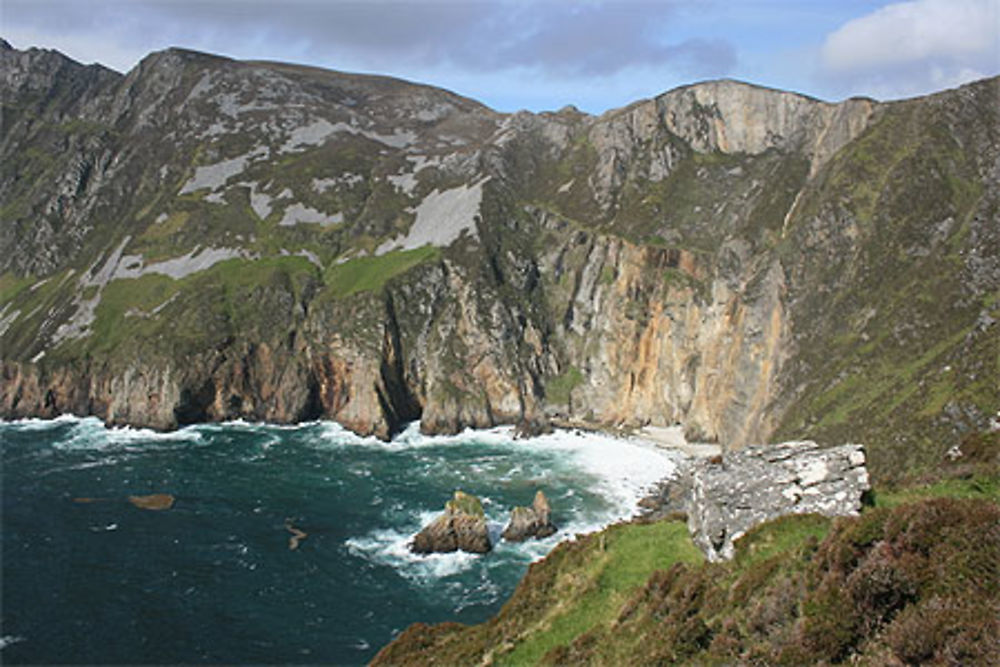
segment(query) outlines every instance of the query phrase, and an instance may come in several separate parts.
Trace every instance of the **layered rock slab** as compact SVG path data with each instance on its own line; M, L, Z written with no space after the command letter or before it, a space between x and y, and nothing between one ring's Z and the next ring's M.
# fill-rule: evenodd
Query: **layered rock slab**
M864 447L855 443L823 449L813 441L794 441L775 445L757 446L725 455L724 459L711 459L694 463L690 475L687 502L688 526L695 544L713 561L732 558L734 550L733 542L755 525L788 514L818 513L827 516L857 515L861 508L862 496L870 488Z
M551 508L547 498L542 491L538 490L535 496L531 507L516 507L512 510L510 520L502 535L504 540L515 542L521 542L533 537L540 539L554 534L557 530L550 518Z
M445 506L445 511L416 535L410 547L412 552L420 554L453 552L458 550L474 553L486 553L493 549L482 504L477 497L458 490Z

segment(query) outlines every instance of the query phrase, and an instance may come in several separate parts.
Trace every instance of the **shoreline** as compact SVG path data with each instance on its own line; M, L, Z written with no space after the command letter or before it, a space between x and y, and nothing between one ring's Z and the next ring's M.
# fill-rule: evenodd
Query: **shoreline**
M516 435L516 424L501 424L486 428L467 428L456 434L419 434L428 438L453 438L467 434L507 432L506 436L513 440L531 440L557 434L572 437L602 437L648 448L665 454L674 463L675 469L649 484L634 498L629 513L621 519L653 519L677 509L671 501L671 489L676 488L686 468L696 461L721 455L720 445L709 443L688 443L685 437L683 427L679 425L666 427L649 426L633 429L606 427L591 423L552 421L553 432L523 438ZM289 429L307 428L312 425L331 425L354 437L362 444L367 440L373 446L387 445L402 438L412 437L414 422L408 424L388 442L371 436L358 435L335 420L323 419L303 421L293 423L251 422L241 419L226 421L211 421L189 424L167 431L125 424L109 424L95 415L81 416L69 413L50 418L36 417L0 418L0 425L45 427L46 424L94 421L109 432L140 436L144 433L153 437L166 437L172 439L184 433L206 427L266 428Z
M709 458L722 455L722 449L720 445L713 443L689 443L684 436L682 426L662 427L646 426L635 431L634 436L638 439L648 441L663 449L681 452L690 457L696 459Z
M636 428L619 428L588 422L579 422L563 420L551 420L550 424L553 429L567 433L578 432L626 440L639 440L669 451L677 451L695 458L706 458L722 454L721 445L710 443L691 443L686 440L682 425L665 427L647 426ZM187 429L208 426L244 426L292 429L323 423L334 424L362 439L373 438L377 436L359 434L333 419L318 419L293 422L249 421L242 419L197 422L180 425L174 428L162 429L140 424L109 422L94 414L81 415L73 413L64 413L54 416L0 416L0 424L16 425L43 422L64 422L96 419L108 430L150 431L157 434L170 434ZM516 429L518 424L511 422L480 428L468 427L457 433L420 433L428 437L453 437L467 432L472 433L505 428ZM389 440L382 442L391 442L404 433L413 422L408 422ZM541 433L528 438L545 435ZM413 420L419 424L421 420Z
M662 453L674 463L675 468L643 488L635 498L627 515L621 518L648 518L662 509L670 488L674 486L688 464L694 461L718 455L722 451L719 445L707 443L690 443L686 441L682 426L659 427L647 426L636 429L605 427L592 423L569 422L560 420L551 422L552 432L524 438L516 436L517 424L501 424L486 428L467 428L456 434L419 434L428 438L454 438L467 434L474 437L477 433L503 433L512 440L532 440L558 434L570 437L599 437L648 448ZM21 426L38 428L65 423L93 422L112 435L118 433L131 437L146 435L156 438L174 438L205 427L272 428L293 430L318 425L332 426L357 439L359 445L368 440L372 446L384 446L413 435L415 421L408 424L388 442L371 436L358 435L335 420L323 419L302 421L294 423L251 422L241 419L226 421L209 421L190 424L166 431L125 424L109 424L95 415L82 416L68 413L53 417L34 417L0 418L0 425Z

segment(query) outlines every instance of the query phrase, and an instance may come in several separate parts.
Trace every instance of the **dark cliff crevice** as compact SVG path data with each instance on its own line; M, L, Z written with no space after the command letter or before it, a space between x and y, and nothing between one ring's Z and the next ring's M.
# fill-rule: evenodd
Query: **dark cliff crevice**
M417 397L412 391L407 377L399 325L393 296L387 291L384 296L385 319L381 357L379 367L380 383L376 388L379 402L385 419L388 437L398 433L404 424L412 421L419 420L422 413L422 407Z
M215 399L216 393L216 387L213 379L209 379L198 386L181 389L178 403L174 406L173 412L177 425L181 426L209 421L211 406Z

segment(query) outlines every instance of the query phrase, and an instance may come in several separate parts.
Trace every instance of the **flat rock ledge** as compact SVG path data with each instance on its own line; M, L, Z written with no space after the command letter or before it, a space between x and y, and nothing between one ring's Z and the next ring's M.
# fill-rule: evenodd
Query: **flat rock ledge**
M555 533L557 529L550 519L551 508L547 498L542 491L538 490L535 496L531 507L516 507L512 510L510 520L502 535L504 540L514 542L522 542L529 538L545 538Z
M412 552L420 554L453 552L458 550L474 553L488 553L492 548L487 522L480 500L475 496L458 490L445 506L445 511L416 535L410 546Z
M864 447L853 443L823 449L813 441L796 441L773 445L751 447L716 458L695 462L691 468L685 502L689 529L695 543L711 561L733 558L733 542L755 525L784 515L814 513L830 516L855 515L861 510L862 495L870 489Z

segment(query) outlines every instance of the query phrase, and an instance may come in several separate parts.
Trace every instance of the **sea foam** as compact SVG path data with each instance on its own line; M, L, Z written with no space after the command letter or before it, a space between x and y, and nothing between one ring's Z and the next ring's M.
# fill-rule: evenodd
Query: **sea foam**
M580 507L573 488L563 489L550 498L562 520L559 532L548 538L515 543L498 540L499 534L508 517L509 508L480 493L494 543L494 551L485 557L464 553L417 555L409 551L409 545L416 533L440 514L440 509L411 512L405 525L378 529L348 539L345 543L352 554L377 564L393 567L406 579L426 585L479 566L488 567L490 559L528 563L542 558L561 541L598 530L616 521L630 517L638 510L637 503L658 482L676 473L681 454L664 450L643 441L595 433L562 431L527 439L514 439L513 427L500 427L484 430L468 430L456 435L428 436L419 433L418 425L412 424L391 442L376 445L389 450L403 451L433 447L451 447L473 450L480 446L521 454L537 455L538 467L532 465L532 458L510 461L494 455L471 455L459 465L443 465L438 456L417 459L426 467L413 469L418 477L447 472L457 486L519 483L544 486L547 477L578 480L590 478L603 502L599 507ZM334 441L332 445L359 445L364 440L336 426L324 426L323 436ZM506 464L507 471L496 470Z

